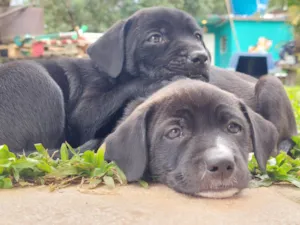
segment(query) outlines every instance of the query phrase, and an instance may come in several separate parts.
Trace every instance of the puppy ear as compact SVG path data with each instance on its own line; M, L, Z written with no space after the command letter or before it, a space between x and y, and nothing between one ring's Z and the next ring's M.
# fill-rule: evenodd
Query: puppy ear
M130 23L124 20L120 21L114 25L107 31L96 41L89 46L87 50L87 53L93 62L97 65L98 69L106 73L110 76L114 78L118 77L121 72L123 68L124 61L125 55L125 37L127 28Z
M105 159L109 161L114 161L120 168L125 174L128 182L136 181L140 179L143 175L145 171L147 164L148 159L147 146L147 120L150 114L151 109L137 109L131 114L118 126L114 132L107 137L104 141L106 145Z
M253 148L254 153L258 163L262 171L265 171L267 161L271 155L274 150L276 150L278 139L278 134L277 130L273 124L269 121L263 118L262 116L255 112L243 103L240 103L240 107L245 117L249 124Z

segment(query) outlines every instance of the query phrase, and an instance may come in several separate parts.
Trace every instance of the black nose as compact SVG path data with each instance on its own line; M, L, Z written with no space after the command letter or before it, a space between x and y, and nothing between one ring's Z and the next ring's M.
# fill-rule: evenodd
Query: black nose
M214 157L208 160L207 161L207 170L212 173L213 173L214 176L217 176L224 179L229 178L232 174L234 170L234 165L235 167L234 161L229 157Z
M197 64L202 64L206 62L207 62L208 58L208 56L206 52L204 51L194 51L190 53L189 58L190 63Z

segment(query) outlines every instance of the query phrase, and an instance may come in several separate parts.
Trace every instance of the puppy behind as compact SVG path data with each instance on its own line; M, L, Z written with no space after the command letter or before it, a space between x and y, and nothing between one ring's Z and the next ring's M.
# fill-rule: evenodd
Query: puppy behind
M0 94L1 98L0 109L0 145L6 144L12 151L20 153L23 150L34 151L34 144L41 143L45 146L50 149L59 147L64 140L64 135L65 113L63 93L57 84L42 66L27 61L23 61L21 66L14 62L0 65Z
M105 159L111 161L115 161L125 173L129 182L136 181L148 175L154 180L165 184L179 192L199 196L221 198L232 196L248 186L249 174L247 165L249 152L254 151L260 166L263 170L271 153L275 149L278 136L277 130L272 123L262 118L259 114L255 113L239 99L232 94L206 83L186 79L177 81L159 90L133 110L133 112L119 124L115 131L105 139L106 147Z

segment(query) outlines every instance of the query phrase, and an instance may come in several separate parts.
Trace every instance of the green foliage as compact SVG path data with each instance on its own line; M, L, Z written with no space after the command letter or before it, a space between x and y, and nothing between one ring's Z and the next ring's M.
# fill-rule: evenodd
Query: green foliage
M298 129L300 132L300 86L296 86L294 87L287 87L285 88L288 96L290 100L294 111L295 117L297 124Z
M300 7L300 0L270 0L268 6L271 10L274 9L280 9L284 10L287 9L288 18L288 22L294 27L294 32L299 35L300 33L300 13L299 15Z
M287 0L288 7L289 6L296 5L300 5L300 0Z
M286 5L286 0L269 0L268 7L270 9L283 9L287 4Z
M47 33L64 32L72 31L77 26L88 25L90 32L100 32L104 31L109 27L115 22L121 18L120 13L120 5L118 0L109 0L111 1L103 0L40 0L39 6L44 7L45 17L45 27ZM27 0L30 2L35 2L35 0Z
M266 173L262 173L259 168L256 160L253 154L252 157L248 164L248 168L255 179L251 183L251 187L264 186L269 186L275 183L283 182L287 182L292 184L295 186L300 188L300 158L298 157L294 158L296 155L299 156L300 152L299 144L294 150L294 154L293 157L289 156L285 152L281 151L276 157L271 157L268 161L266 169ZM300 137L294 137L296 138L300 140Z
M75 26L87 25L90 32L103 32L118 20L123 19L129 16L139 9L147 7L156 6L176 7L176 8L184 10L198 19L203 19L209 14L217 14L222 15L227 14L226 8L224 0L144 0L24 0L30 3L43 7L45 11L46 33L61 32L73 30ZM269 9L280 8L282 9L286 6L295 5L299 5L299 0L270 0L268 7Z
M282 182L287 182L292 184L297 187L300 187L300 135L292 137L292 139L296 144L291 151L291 157L284 152L280 152L276 157L270 157L269 161L268 161L265 174L262 173L259 168L256 160L253 154L252 157L248 164L248 168L255 179L251 183L252 186L269 186L275 183ZM300 87L286 87L286 91L289 98L291 102L294 112L298 129L300 131Z
M44 8L45 16L46 32L48 33L70 31L76 26L88 25L90 32L104 32L114 23L119 20L129 16L138 10L146 7L157 6L175 7L184 10L188 12L197 18L203 18L207 15L212 13L225 14L226 10L224 0L199 0L197 1L191 0L117 0L42 0L38 1L34 0L26 0L30 3L36 4Z
M37 184L50 184L52 189L60 188L75 183L87 183L91 189L103 184L111 188L113 188L117 182L122 185L127 183L125 175L113 161L109 163L104 160L105 146L101 146L96 153L93 151L87 151L82 154L77 153L71 146L66 143L63 143L59 152L60 154L61 160L57 159L55 160L50 156L45 148L40 144L35 144L36 151L25 157L25 154L17 156L13 153L9 151L8 147L5 145L0 146L0 188L11 188L17 186L25 186Z

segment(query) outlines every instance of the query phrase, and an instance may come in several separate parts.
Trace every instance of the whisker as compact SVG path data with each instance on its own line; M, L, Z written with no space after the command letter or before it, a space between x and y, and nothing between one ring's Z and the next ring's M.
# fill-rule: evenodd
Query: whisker
M207 172L207 165L205 161L204 162L204 172L201 178L200 179L201 182L204 178Z

